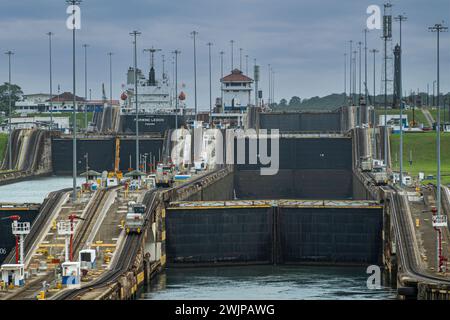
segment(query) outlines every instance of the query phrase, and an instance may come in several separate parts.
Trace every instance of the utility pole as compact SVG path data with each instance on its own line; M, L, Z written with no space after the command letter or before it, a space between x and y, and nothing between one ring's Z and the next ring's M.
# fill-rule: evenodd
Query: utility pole
M376 114L375 110L376 100L376 55L379 51L377 49L373 49L369 52L373 53L373 121L372 125L373 129L373 142L372 140L373 148L373 157L375 157L376 153L376 137L375 139L376 133Z
M353 105L352 80L352 71L353 51L353 41L351 40L349 41L350 45L350 54L349 56L350 60L349 67L349 71L350 87L349 85L350 93L350 104Z
M347 103L347 86L346 88L347 82L347 55L348 54L344 53L344 105L348 104Z
M112 57L113 53L111 52L110 51L107 55L109 56L109 64L110 86L110 106L111 108L113 104L112 93Z
M437 214L439 218L441 211L441 170L440 147L440 108L441 110L440 101L440 33L449 30L441 24L436 24L428 29L432 32L436 32L437 38L437 83L436 91L437 97L436 103L437 109L436 131L436 135L437 143L436 142L437 150L437 201L436 199L437 207Z
M384 70L385 81L384 86L385 86L384 95L384 158L386 169L388 166L388 140L387 119L387 103L388 105L387 98L387 62L388 58L387 57L387 43L392 37L392 16L386 14L388 8L393 6L389 3L384 4L383 27L384 49L384 61L385 59Z
M49 81L50 97L49 101L50 113L50 130L54 129L53 128L53 118L52 113L53 109L53 105L52 98L53 100L52 87L52 36L55 34L51 32L49 32L45 34L48 35L49 39Z
M242 71L242 55L243 49L241 48L239 48L239 52L240 66L240 71Z
M194 58L194 91L195 109L195 120L197 123L197 81L196 54L196 37L198 34L198 32L196 31L192 31L191 34L193 36L193 40Z
M440 145L440 85L440 33L449 30L441 24L436 24L428 29L432 32L436 32L437 36L437 79L436 77L437 85L437 110L436 131L436 135L437 143L436 141L437 167L437 195L436 204L437 210L436 215L437 221L441 222L440 221L441 217L441 168ZM437 265L440 271L442 271L441 260L441 243L440 232L438 232L437 237Z
M176 50L172 52L175 56L175 103L176 107L175 124L175 128L178 129L178 108L179 104L178 93L178 70L178 54L182 53L181 52L180 50Z
M223 56L225 52L224 51L220 51L221 62L221 81L223 78L224 74L223 73ZM221 104L222 108L224 107L223 94L223 85L222 81L221 82Z
M89 45L87 44L83 44L84 51L85 69L84 67L85 77L85 96L84 94L85 100L84 109L85 127L86 132L88 127L87 112L87 72L87 47L89 47Z
M248 75L248 60L249 56L247 55L245 55L245 64L246 62L245 67L246 71L246 75Z
M73 20L72 21L72 36L73 70L73 129L73 164L72 162L73 168L73 177L72 175L73 180L72 201L76 203L77 197L76 188L77 166L76 161L77 163L77 146L76 142L77 136L77 120L76 115L77 111L76 98L76 44L75 46L76 40L76 35L75 6L81 4L82 0L67 0L66 3L72 6L73 10L72 11Z
M398 91L400 103L400 144L399 148L400 160L400 186L403 187L403 109L402 86L402 48L403 50L402 43L402 22L406 21L407 17L403 15L398 15L394 20L399 22L399 31L400 39L399 37L400 45L400 55L399 70L400 68L399 77L400 75L399 83L399 87Z
M139 170L139 121L138 100L138 93L137 72L137 36L142 34L141 33L141 32L135 30L129 34L134 37L134 81L135 89L134 87L135 105L135 118L136 124L135 122L136 130L136 155L135 153L136 161L136 170Z
M362 88L361 84L362 78L362 54L361 56L362 50L362 42L360 41L358 42L359 54L359 94L358 98L359 114L359 127L363 126L362 125L362 109L361 104Z
M432 99L433 107L436 106L435 97L436 97L435 92L436 81L437 82L435 79L433 82L433 97Z
M234 60L233 62L234 56L234 42L236 41L232 40L230 41L231 47L231 70L235 69L234 68Z
M8 149L9 157L8 161L9 165L7 169L12 170L12 130L11 123L12 107L11 76L11 56L15 54L11 51L8 51L4 53L9 56L8 57L8 67L9 65L8 72L9 76L8 77L8 88L9 118L8 124L9 128L9 138Z
M210 42L207 43L209 55L209 91L210 105L209 120L211 124L212 122L212 84L212 80L211 55L211 46L214 45Z
M367 74L368 76L367 70L368 66L367 57L367 49L368 51L367 42L367 34L369 30L366 27L364 30L364 41L365 47L364 45L365 59L365 66L364 85L365 83L364 90L365 94L364 95L364 99L365 103L366 113L365 117L366 123L369 123L368 104L368 89L367 87L368 83Z
M268 70L269 80L268 97L268 105L270 109L271 99L271 66L272 65L268 64Z

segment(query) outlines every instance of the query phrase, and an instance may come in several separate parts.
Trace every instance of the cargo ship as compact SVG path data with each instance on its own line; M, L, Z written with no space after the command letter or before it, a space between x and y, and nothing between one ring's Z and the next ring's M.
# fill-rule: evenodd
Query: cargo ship
M183 91L176 97L167 75L164 71L162 74L162 78L157 81L154 63L154 53L158 50L154 49L150 49L151 55L151 60L149 73L147 78L139 68L136 69L138 107L139 119L139 132L143 134L150 133L162 133L169 129L176 129L176 115L178 115L178 127L185 124L191 113L186 107L185 102L186 95ZM136 128L136 107L135 103L136 99L135 88L135 71L133 67L129 67L127 74L127 85L125 86L121 96L120 121L119 131L126 134L134 133ZM178 110L176 107L176 99L178 99Z

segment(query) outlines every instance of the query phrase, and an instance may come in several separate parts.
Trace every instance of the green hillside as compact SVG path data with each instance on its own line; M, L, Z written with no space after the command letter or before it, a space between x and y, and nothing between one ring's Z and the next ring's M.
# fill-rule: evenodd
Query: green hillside
M404 161L403 166L405 171L414 176L417 176L419 172L424 172L426 176L430 174L435 176L437 171L436 156L436 132L427 132L425 133L404 133L404 140L403 157ZM442 183L446 184L450 184L450 133L441 133L441 165ZM398 157L400 134L395 134L391 136L391 149L392 163L394 170L399 170L399 155ZM410 152L412 153L412 165L409 164Z

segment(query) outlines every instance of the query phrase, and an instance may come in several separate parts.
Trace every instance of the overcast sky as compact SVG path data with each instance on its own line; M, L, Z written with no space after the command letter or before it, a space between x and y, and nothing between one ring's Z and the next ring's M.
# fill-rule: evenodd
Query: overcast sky
M239 48L243 48L243 55L249 55L249 70L253 65L254 58L262 68L261 83L263 91L268 87L267 64L271 63L275 72L275 99L288 98L295 95L305 98L344 91L344 53L348 52L349 40L363 41L363 30L367 18L366 9L371 3L383 6L383 2L362 0L278 0L274 1L254 0L186 0L182 1L154 0L129 0L125 1L85 0L81 3L82 15L82 29L77 32L77 93L84 96L84 58L82 48L83 43L89 44L88 53L89 76L88 85L92 90L94 98L101 98L101 85L104 81L108 92L109 74L107 52L114 51L113 62L114 98L118 98L126 78L126 70L132 63L132 40L128 33L136 29L143 33L138 39L138 64L147 74L149 63L148 55L142 54L142 49L152 47L161 48L166 57L166 67L172 75L172 50L177 49L182 51L179 61L179 82L184 83L189 105L193 104L193 43L190 33L193 29L199 32L197 44L198 62L198 96L200 108L207 110L209 103L208 52L206 42L213 42L213 98L219 96L220 60L219 51L225 50L224 66L227 73L231 69L230 40L235 40L234 66L239 66ZM50 31L54 32L54 89L59 83L62 91L71 91L71 31L67 30L65 24L67 17L65 0L19 0L3 4L0 14L0 51L13 50L13 82L19 84L26 93L48 92L48 37L44 34ZM431 84L436 77L435 52L436 35L428 31L428 27L436 23L450 20L450 0L393 0L393 14L405 13L408 17L403 29L403 50L404 90L426 90L427 83ZM441 45L441 79L443 92L450 91L450 33L443 33ZM371 31L368 38L370 48L382 49L381 31ZM7 81L7 58L4 54L0 59L0 81ZM372 60L370 55L369 88L372 88ZM161 53L157 57L157 73L161 73ZM398 23L394 27L394 41L398 42ZM377 76L377 89L381 83L381 77ZM377 69L381 71L381 54ZM245 72L245 58L242 66Z

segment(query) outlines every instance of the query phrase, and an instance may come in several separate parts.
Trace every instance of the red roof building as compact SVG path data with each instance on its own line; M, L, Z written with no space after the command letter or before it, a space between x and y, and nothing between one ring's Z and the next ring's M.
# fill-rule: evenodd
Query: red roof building
M223 95L223 107L226 112L241 112L246 111L247 107L251 104L251 96L253 79L243 74L243 72L238 69L234 69L230 74L226 76L221 79L221 87Z

